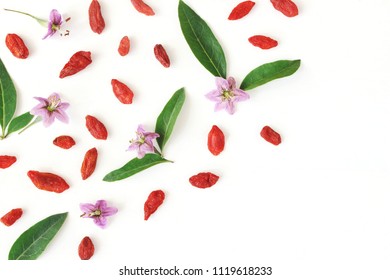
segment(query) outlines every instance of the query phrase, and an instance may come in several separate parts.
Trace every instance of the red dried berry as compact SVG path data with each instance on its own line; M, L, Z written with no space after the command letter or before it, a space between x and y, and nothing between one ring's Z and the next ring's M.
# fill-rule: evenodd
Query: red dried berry
M156 44L154 48L154 53L156 58L165 68L169 68L170 66L170 61L169 57L164 48L161 44Z
M75 145L76 143L74 139L70 136L64 135L56 137L53 141L53 144L61 148L65 149L69 149Z
M148 219L157 209L163 202L165 198L165 193L161 190L155 190L150 193L144 205L144 220L148 220Z
M148 16L152 16L155 15L155 14L152 8L141 0L131 0L131 2L136 10L139 12Z
M14 164L17 160L18 159L14 156L5 155L1 155L0 158L0 167L1 169L5 169L9 167Z
M103 123L96 118L96 117L89 115L87 115L86 118L86 126L88 130L94 138L101 140L106 140L108 136L108 133L106 128Z
M124 104L131 104L134 96L134 94L130 88L125 84L121 82L116 79L112 79L111 82L112 87L114 94L119 101Z
M101 7L98 1L96 0L92 0L89 7L89 20L90 26L92 31L100 35L105 27L105 22L101 12Z
M61 71L59 77L62 78L73 75L79 72L84 69L90 64L92 63L91 54L91 52L87 51L79 51L74 54L73 54L69 60L65 65Z
M20 59L26 59L29 55L29 51L23 40L19 35L15 34L7 34L6 37L5 42L8 49L9 49L13 56Z
M86 236L81 240L81 241L78 247L78 254L81 260L88 260L94 255L95 249L94 245L90 237Z
M4 215L0 220L4 225L9 226L13 225L22 215L23 214L23 210L20 208L15 208L17 209L13 209Z
M55 174L46 172L33 171L29 170L27 174L30 179L35 186L39 189L43 190L57 193L61 193L66 190L69 189L69 186L65 180L61 177Z
M82 163L81 172L82 179L84 180L91 176L93 173L96 167L98 155L98 152L96 148L91 148L93 149L88 150L85 155Z
M262 49L268 49L276 47L278 44L279 43L275 40L269 37L261 35L257 35L253 36L248 39L251 44Z
M213 125L208 135L208 143L207 141L209 151L214 155L216 156L220 154L224 149L225 143L225 138L224 134L220 128L218 126L214 125Z
M255 2L249 1L246 1L239 3L231 12L228 18L230 20L237 20L242 18L248 14L252 9L255 4Z
M260 133L261 137L262 137L267 141L275 145L279 145L281 142L281 138L280 134L275 131L270 127L268 126L264 126L261 131Z
M121 40L119 44L118 51L118 53L122 56L124 56L128 54L130 50L130 40L128 36L124 36Z
M298 15L298 9L296 5L293 1L289 0L270 0L275 9L283 13L285 16L289 17L293 17Z
M210 172L202 172L189 178L189 182L194 186L200 188L208 188L212 186L218 181L219 178L220 177Z

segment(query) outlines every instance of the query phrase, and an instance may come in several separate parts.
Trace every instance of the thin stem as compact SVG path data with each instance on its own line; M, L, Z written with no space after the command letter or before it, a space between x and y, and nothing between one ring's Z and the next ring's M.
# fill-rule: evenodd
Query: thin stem
M18 13L29 16L38 21L41 25L46 26L48 22L47 21L36 17L28 13L23 12L11 9L8 9L4 8L5 11L8 11Z

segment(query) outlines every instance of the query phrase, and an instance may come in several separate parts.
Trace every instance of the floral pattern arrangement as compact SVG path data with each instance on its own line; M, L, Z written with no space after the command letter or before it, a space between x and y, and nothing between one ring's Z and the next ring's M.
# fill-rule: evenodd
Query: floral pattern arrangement
M250 71L238 85L236 79L228 75L228 62L214 29L208 25L207 20L200 15L182 0L179 0L177 13L183 37L188 45L187 51L191 52L208 73L212 74L216 87L202 95L214 103L214 111L226 111L229 118L239 110L238 102L250 100L250 91L266 83L292 75L299 69L301 60L279 60L263 64ZM131 176L162 163L172 163L171 167L181 164L165 157L171 150L166 150L166 143L178 132L175 126L181 115L182 108L189 94L182 84L179 89L169 98L157 116L154 129L149 125L139 124L125 152L137 154L133 158L105 175L101 181L112 182L123 180L131 180ZM61 98L60 94L55 92L46 97L34 97L38 104L25 113L18 115L18 102L25 99L23 92L16 92L18 81L12 79L4 63L0 58L0 124L2 141L13 141L18 135L10 135L16 132L21 133L27 129L34 135L32 125L41 121L46 129L56 129L52 125L56 120L70 125L72 116L68 109L78 104L71 104ZM52 241L63 226L70 212L65 212L52 215L27 228L16 240L9 252L9 260L37 259ZM108 216L121 215L121 209L114 202L102 198L93 203L80 203L81 218L90 218L99 227L103 229L109 226ZM38 18L24 11L14 10L10 7L3 10L19 16L29 16L47 28L47 33L42 38L46 40L58 40L60 36L67 36L68 41L72 39L70 33L64 26L71 18L65 18L55 9L51 10L48 20ZM28 175L39 191L47 191L61 193L69 189L66 170L61 170L61 176L49 172L29 170ZM59 78L75 75L93 63L93 57L89 51L78 51L72 55L61 71ZM97 0L92 0L87 14L92 32L99 34L111 31L105 27L110 18L104 18L104 9ZM8 34L6 45L15 59L28 59L30 54L28 46L18 34ZM223 172L216 175L211 172L205 171L192 176L185 183L201 189L209 188L219 183L219 178L224 176ZM110 127L108 122L103 123L94 116L86 115L86 129L98 140L110 141L108 134ZM225 135L220 128L214 125L208 136L207 148L214 156L218 156L225 148ZM152 215L158 215L158 209L165 200L164 190L154 190L147 198L144 205L145 221ZM134 92L124 83L112 78L112 89L119 102L127 106L133 103ZM86 152L81 168L82 178L84 181L93 174L98 163L98 148L93 148ZM288 17L298 16L297 6L290 0L272 0L273 7ZM247 16L256 3L251 1L245 1L233 8L227 20L239 20ZM96 251L92 238L85 237L79 245L79 255L81 259L90 259ZM173 67L168 52L161 44L156 44L154 51L155 56L165 69ZM4 225L10 226L23 217L23 209L15 208L1 218ZM265 36L259 36L249 41L264 50L277 47L276 41ZM268 126L261 132L261 137L276 146L282 142L279 134ZM13 151L0 156L0 168L10 170L16 161L23 161L23 157L17 158L11 155ZM156 13L151 6L140 0L131 1L135 10L147 16L154 16ZM53 144L64 149L71 149L77 143L68 135L61 135L54 140ZM130 39L124 36L118 49L120 56L126 56L130 51ZM116 155L101 155L99 150L99 158L111 156L111 163ZM172 139L170 148L174 150L174 139ZM71 42L77 47L78 41ZM74 23L73 28L78 28Z

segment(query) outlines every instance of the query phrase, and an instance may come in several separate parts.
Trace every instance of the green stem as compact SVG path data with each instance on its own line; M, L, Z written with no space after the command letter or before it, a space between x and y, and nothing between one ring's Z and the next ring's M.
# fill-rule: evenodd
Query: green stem
M38 21L38 23L46 27L48 23L48 21L38 18L28 13L23 12L15 10L9 9L4 8L5 11L8 11L18 13L25 15L26 15L33 18Z

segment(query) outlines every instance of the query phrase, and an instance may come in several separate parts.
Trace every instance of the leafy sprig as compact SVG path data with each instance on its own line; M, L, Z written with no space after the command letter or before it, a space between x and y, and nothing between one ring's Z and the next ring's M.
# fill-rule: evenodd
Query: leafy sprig
M176 122L185 100L185 91L183 87L182 89L177 90L166 104L157 119L154 131L160 135L157 139L158 148L157 153L150 153L141 158L134 158L121 167L109 173L102 179L107 182L111 182L121 180L129 177L144 170L161 163L173 162L163 157L163 150L173 131Z

